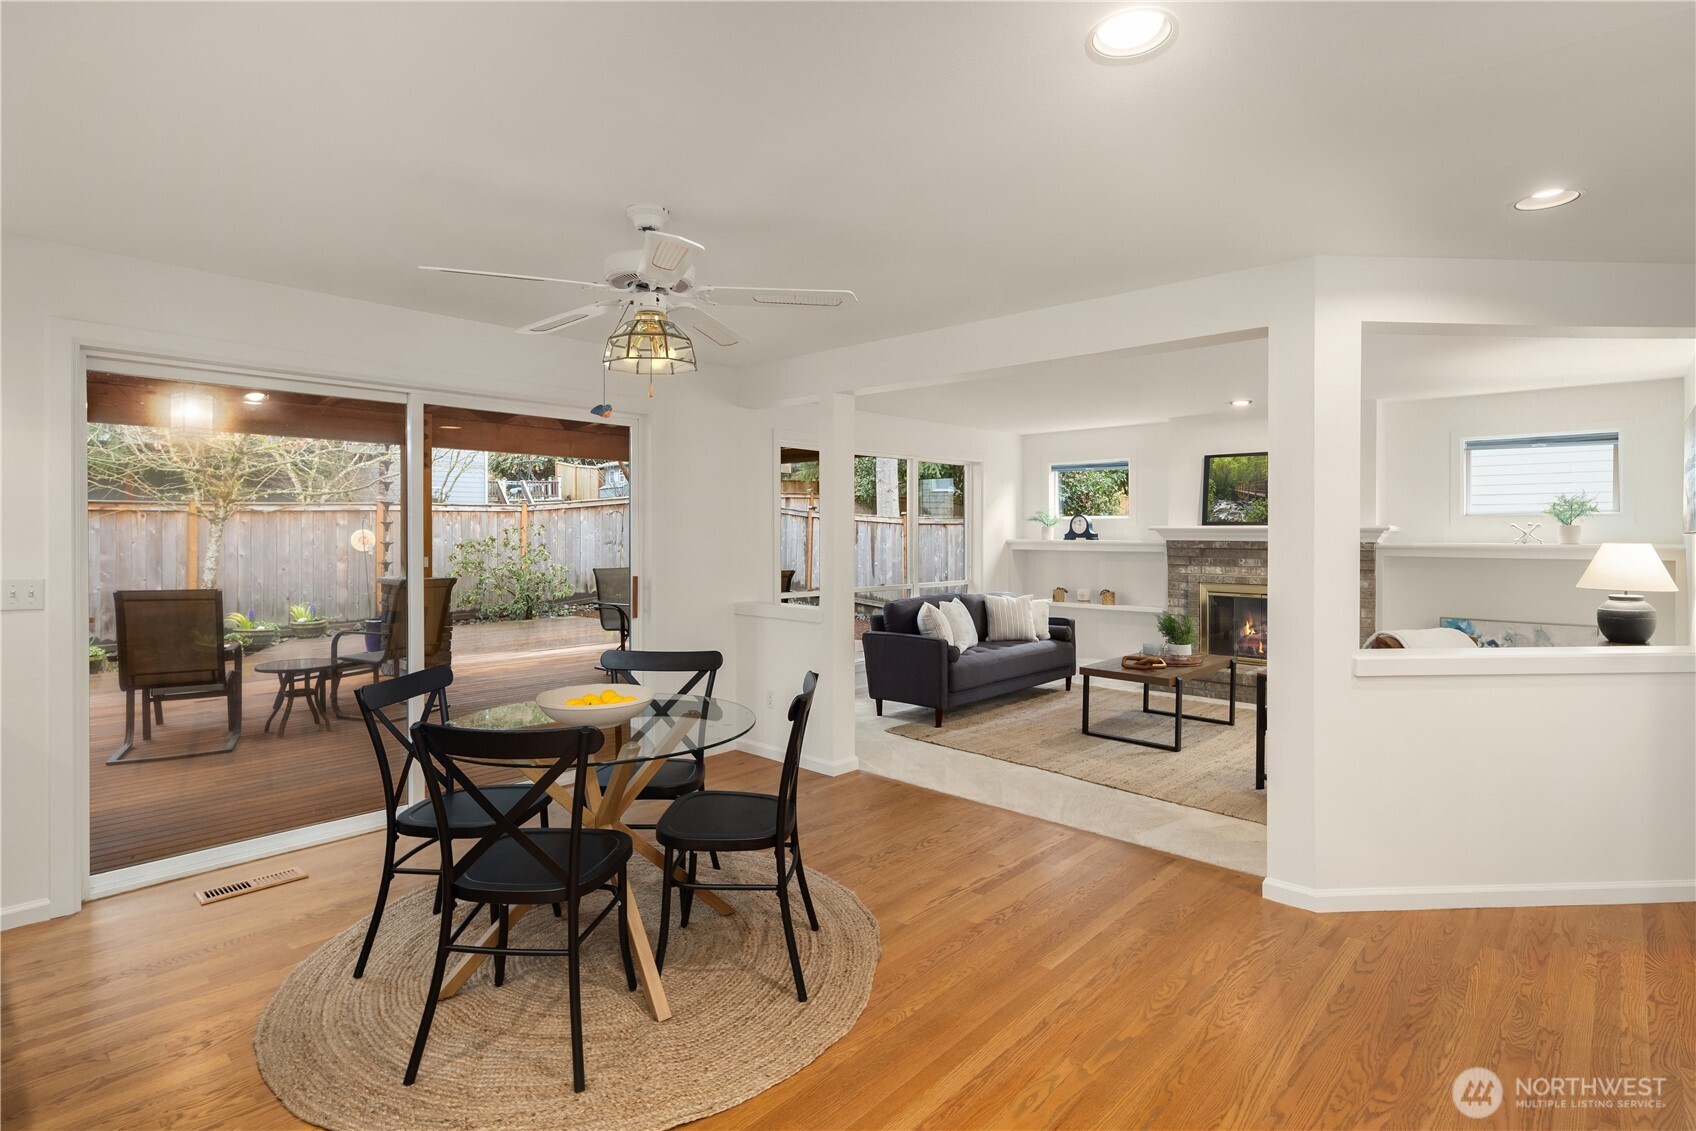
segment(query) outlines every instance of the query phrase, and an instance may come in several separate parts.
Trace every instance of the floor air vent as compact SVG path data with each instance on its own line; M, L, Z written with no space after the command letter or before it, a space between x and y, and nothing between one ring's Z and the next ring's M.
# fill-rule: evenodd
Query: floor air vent
M196 900L203 905L223 900L307 878L307 874L295 867L285 869L200 890L195 893Z

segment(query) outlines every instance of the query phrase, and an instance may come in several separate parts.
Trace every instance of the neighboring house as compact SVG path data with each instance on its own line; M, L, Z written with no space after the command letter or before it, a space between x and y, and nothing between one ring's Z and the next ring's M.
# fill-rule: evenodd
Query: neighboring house
M485 505L489 503L489 452L454 449L436 449L433 461L432 478L432 498L439 503L454 505Z

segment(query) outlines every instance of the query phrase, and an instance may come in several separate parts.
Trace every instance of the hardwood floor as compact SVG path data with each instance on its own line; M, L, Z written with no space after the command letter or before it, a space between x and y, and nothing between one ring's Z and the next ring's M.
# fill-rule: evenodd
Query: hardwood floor
M264 729L277 689L276 676L255 674L251 666L274 659L329 655L325 640L289 640L248 658L243 678L243 737L234 752L200 757L107 765L124 734L124 696L112 671L90 678L90 861L93 874L382 808L382 793L370 741L359 718L333 719L328 729L314 724L304 703L296 703L284 733ZM560 649L556 643L603 635L596 622L562 619L456 627L455 683L449 695L453 710L469 710L529 698L548 688L598 678L594 666L605 643ZM225 704L221 699L166 703L164 727L155 727L153 742L141 742L138 717L135 756L216 748L225 741ZM360 674L342 684L342 709L357 717L352 692L370 679Z
M704 1124L722 1128L1040 1127L1696 1127L1696 908L1686 905L1314 915L1260 900L1258 879L860 773L833 779L803 774L802 817L808 863L854 888L879 918L884 948L870 1004L854 1030L798 1076ZM309 880L202 908L189 895L205 876L98 901L73 918L8 931L3 939L3 1116L7 1128L295 1127L257 1075L250 1040L258 1015L290 967L368 911L379 844L369 835L277 858L308 870ZM1513 1109L1513 1079L1538 1075L1666 1077L1659 1110ZM1508 1105L1487 1120L1463 1119L1449 1100L1454 1075L1472 1065L1494 1068L1510 1089ZM709 777L718 788L776 788L776 764L736 752L713 758Z

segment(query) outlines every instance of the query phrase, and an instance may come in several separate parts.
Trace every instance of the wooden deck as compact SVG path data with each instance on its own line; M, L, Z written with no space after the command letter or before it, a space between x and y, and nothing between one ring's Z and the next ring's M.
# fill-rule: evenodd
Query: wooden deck
M90 871L96 874L187 852L380 809L383 797L373 751L359 719L333 719L329 727L315 726L303 703L297 703L283 735L263 730L276 691L277 677L253 673L252 665L276 659L328 654L328 640L289 640L248 658L243 673L243 737L233 753L153 762L105 764L123 738L125 701L113 671L90 677ZM597 623L576 617L516 623L459 625L454 629L455 681L449 693L451 710L468 710L527 699L548 688L598 678L593 666L606 644ZM166 703L164 727L155 727L152 742L141 742L139 717L133 757L214 748L225 742L223 699ZM360 675L343 683L342 700L345 712L358 715L351 692L370 678Z

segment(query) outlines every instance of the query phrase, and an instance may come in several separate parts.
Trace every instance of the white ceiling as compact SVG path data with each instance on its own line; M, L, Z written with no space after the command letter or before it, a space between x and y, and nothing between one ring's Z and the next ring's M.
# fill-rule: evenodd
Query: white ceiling
M635 245L622 206L653 198L674 210L673 230L707 244L699 275L718 284L855 288L863 302L853 311L726 310L749 344L712 360L747 363L1316 253L1680 262L1696 259L1696 24L1691 3L1176 3L1180 37L1146 63L1104 67L1083 54L1085 31L1116 3L6 4L3 11L4 222L12 232L336 294L515 326L579 303L537 285L425 275L412 267L432 262L593 279L607 253ZM1513 212L1513 199L1553 183L1586 188L1578 204L1535 215Z
M997 369L953 383L860 396L855 403L860 410L1023 434L1151 423L1182 417L1232 412L1229 401L1243 396L1256 402L1247 412L1263 413L1267 407L1266 340L1258 339L1159 351L1121 351ZM1540 337L1427 333L1370 333L1363 338L1362 393L1368 399L1411 400L1674 378L1680 377L1696 354L1696 340L1659 338Z

